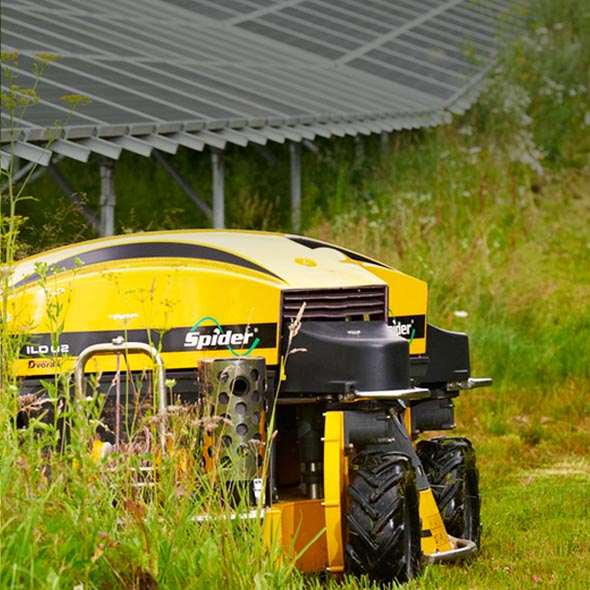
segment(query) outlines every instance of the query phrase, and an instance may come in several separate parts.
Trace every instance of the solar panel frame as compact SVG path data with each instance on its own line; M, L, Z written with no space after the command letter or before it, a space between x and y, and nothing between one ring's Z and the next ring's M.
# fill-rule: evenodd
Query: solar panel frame
M180 144L196 149L272 141L299 141L319 136L374 133L442 121L444 111L463 111L473 101L494 58L500 33L518 30L520 16L511 14L513 7L526 5L526 0L493 0L475 3L469 0L322 0L142 0L141 7L133 0L4 0L2 8L2 51L19 50L19 66L9 70L20 76L19 83L32 84L31 65L35 52L51 52L63 56L47 68L38 86L41 99L22 119L15 118L18 136L24 143L47 141L55 121L68 115L68 106L59 100L65 94L89 95L93 102L74 113L54 151L64 157L84 158L95 149L118 156L121 149L147 154L154 148L174 153ZM39 156L39 152L21 147L19 152ZM11 135L3 129L2 142ZM3 128L8 115L2 111ZM81 140L96 138L83 146Z

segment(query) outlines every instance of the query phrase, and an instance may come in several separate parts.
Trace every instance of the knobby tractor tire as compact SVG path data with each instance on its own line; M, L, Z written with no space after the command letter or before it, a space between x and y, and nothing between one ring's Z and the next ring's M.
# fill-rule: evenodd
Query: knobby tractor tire
M479 493L479 475L476 465L475 452L469 439L454 437L442 437L431 440L418 442L416 450L423 466L448 533L456 537L472 540L479 546L481 533L480 510L481 501Z
M365 574L377 581L406 581L419 573L421 561L421 528L419 515L418 498L414 470L409 458L398 453L369 449L359 453L351 465L352 482L348 489L348 538L346 546L348 570L357 575Z

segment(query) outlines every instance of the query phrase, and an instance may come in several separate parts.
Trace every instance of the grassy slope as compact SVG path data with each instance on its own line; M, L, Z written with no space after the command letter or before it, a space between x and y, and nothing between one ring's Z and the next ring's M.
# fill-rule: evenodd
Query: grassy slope
M314 228L315 235L370 253L430 282L431 319L445 327L470 333L476 375L494 376L496 387L462 395L457 407L458 434L470 436L478 450L481 475L484 532L482 553L470 566L429 568L423 578L407 587L425 589L588 588L590 584L590 510L590 147L589 68L590 12L578 1L563 3L545 2L536 17L545 21L532 27L530 36L501 65L504 82L494 88L465 119L452 128L427 133L381 166L379 183L364 185L373 195L372 210L349 210ZM529 146L515 159L510 143L516 141ZM507 108L506 96L518 97Z
M436 220L420 232L403 234L405 228L419 227L419 219L404 220L404 215L436 216L437 196L422 197L421 212L410 212L411 204L377 214L372 220L347 213L343 225L323 224L315 229L317 235L362 251L380 250L381 256L416 275L430 279L431 313L438 325L470 333L476 376L494 376L496 387L463 394L457 405L458 433L469 436L478 450L483 495L484 551L471 566L429 568L424 578L409 588L567 588L573 590L590 586L590 573L581 564L590 560L590 269L590 185L588 173L580 170L545 175L541 192L523 191L514 205L509 178L499 176L493 185L488 176L489 198L483 203L476 198L459 195L455 213L456 233ZM379 241L401 229L400 249ZM494 171L494 163L479 156L478 171ZM393 193L391 200L403 203L405 196ZM454 315L456 310L467 311L467 317ZM446 207L454 206L442 197ZM495 240L506 242L497 248Z

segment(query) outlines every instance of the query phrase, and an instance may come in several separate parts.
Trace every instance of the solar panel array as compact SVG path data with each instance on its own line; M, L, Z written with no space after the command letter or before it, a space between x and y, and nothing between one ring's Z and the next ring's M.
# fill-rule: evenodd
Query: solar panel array
M173 154L180 144L199 151L207 145L223 149L227 143L244 144L373 133L437 124L447 111L462 112L472 103L493 60L499 37L520 24L512 0L140 0L2 0L2 52L18 52L18 59L3 62L8 74L2 73L2 93L9 92L10 82L24 88L35 85L34 63L37 53L58 55L37 82L38 104L31 105L23 115L18 109L12 114L2 105L2 161L7 163L11 146L17 156L44 164L49 163L53 153L85 161L93 151L116 160L123 149L147 156L156 148ZM61 96L87 95L91 102L77 107L74 113ZM58 128L60 139L52 140Z

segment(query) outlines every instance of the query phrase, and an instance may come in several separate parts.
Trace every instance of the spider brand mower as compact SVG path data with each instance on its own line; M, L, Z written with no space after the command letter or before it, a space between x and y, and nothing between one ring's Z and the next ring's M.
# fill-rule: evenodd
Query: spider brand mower
M22 261L16 268L9 312L14 330L27 335L18 364L21 394L45 397L43 383L57 372L74 370L77 394L89 391L85 374L98 374L97 394L104 394L103 422L111 427L98 431L94 451L99 454L129 436L130 422L141 399L153 399L158 413L166 414L172 404L183 404L225 419L204 437L195 453L208 471L231 463L232 477L251 490L252 502L264 492L265 536L294 552L303 571L366 574L377 581L405 580L418 574L421 563L460 559L474 554L480 539L480 501L474 449L466 438L442 437L416 442L423 432L454 429L454 399L462 390L491 384L491 380L471 378L467 335L437 328L427 322L427 285L384 264L340 247L299 236L258 232L202 230L147 233L102 239L57 249ZM115 404L111 384L122 355L128 363L125 399ZM54 297L63 299L63 330L53 335L48 313ZM154 385L131 396L132 377L155 367ZM277 437L267 441L268 423L272 414ZM172 394L164 388L164 376L176 382ZM270 454L268 471L263 469L265 446ZM162 452L166 452L166 432L161 431Z

